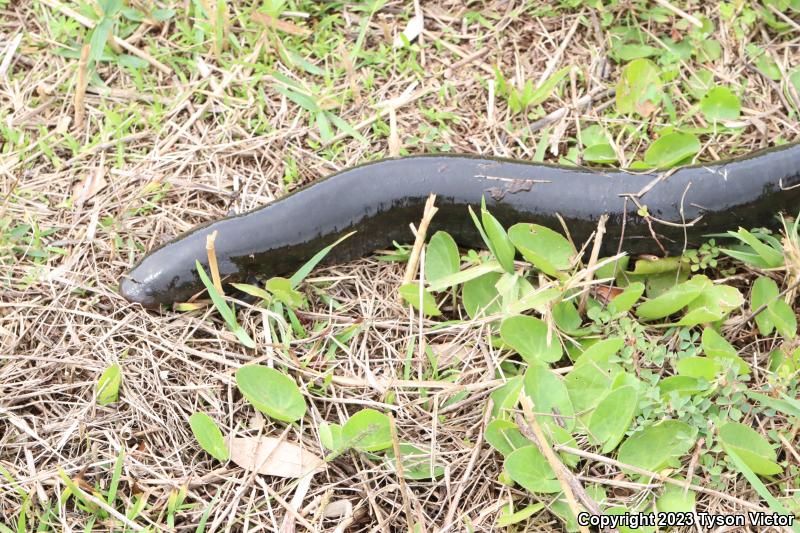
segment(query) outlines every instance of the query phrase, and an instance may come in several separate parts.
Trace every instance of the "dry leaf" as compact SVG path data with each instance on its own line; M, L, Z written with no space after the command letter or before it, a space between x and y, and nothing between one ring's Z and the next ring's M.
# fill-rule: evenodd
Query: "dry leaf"
M83 204L88 200L94 196L101 190L106 187L107 183L105 179L105 169L102 165L97 167L94 172L90 172L82 182L75 185L72 197L75 204L79 206Z
M440 368L446 366L456 361L463 361L469 358L470 353L470 349L462 343L454 342L443 342L441 343L429 343L428 345L433 353L437 358L437 364Z
M594 288L595 295L602 303L607 304L614 298L623 292L623 289L617 287L613 287L607 286L599 285Z
M424 27L424 18L420 15L416 15L410 19L405 29L402 33L409 43L414 41L422 32ZM400 36L396 36L393 45L396 48L400 48L404 45L404 41Z
M300 478L313 470L320 469L324 466L323 460L314 454L296 444L269 437L256 438L242 437L231 439L229 445L231 460L239 466L248 470L255 470L261 474L289 478Z
M311 34L311 30L296 25L290 22L280 20L263 13L256 13L251 14L254 20L270 28L294 35L307 36Z

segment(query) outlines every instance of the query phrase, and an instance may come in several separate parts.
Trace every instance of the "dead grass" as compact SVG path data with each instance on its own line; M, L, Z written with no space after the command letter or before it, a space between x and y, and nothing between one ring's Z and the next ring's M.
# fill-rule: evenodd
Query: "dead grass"
M411 142L432 124L421 112L422 107L455 115L433 143L464 152L532 158L540 133L526 133L526 119L514 119L514 129L503 126L511 118L504 102L487 97L496 64L508 76L535 80L569 63L580 68L587 82L570 81L563 96L548 99L543 106L556 120L534 125L551 135L549 159L562 155L579 122L612 125L623 119L605 112L620 67L605 57L610 43L586 9L576 32L578 12L566 10L535 18L546 2L525 8L514 2L488 2L472 9L491 15L491 29L467 20L461 1L425 2L424 65L417 72L399 62L356 70L357 85L373 78L360 106L349 99L335 111L365 134L368 144L348 137L330 148L319 147L319 134L293 104L271 88L271 76L255 65L276 50L264 40L239 63L217 61L211 48L186 52L174 39L176 24L142 25L128 41L173 69L171 60L202 57L208 69L192 69L187 80L153 69L145 69L149 91L139 91L129 71L103 64L98 71L109 89L101 92L93 83L81 98L76 93L78 60L53 53L71 41L53 29L71 19L56 15L55 2L12 2L0 7L0 59L12 57L0 80L0 120L40 143L5 150L0 161L0 216L56 231L44 241L64 251L39 260L26 249L0 260L0 463L24 491L53 506L63 486L57 470L106 487L117 453L126 449L121 497L130 503L135 494L145 494L148 504L137 523L162 530L169 494L186 485L193 510L180 513L177 529L192 530L216 494L207 530L280 530L295 489L289 480L255 478L237 467L221 466L197 446L186 420L198 408L211 414L226 433L280 435L283 428L255 414L238 393L231 375L242 364L260 360L287 367L306 391L311 413L284 437L324 456L316 431L321 421L340 422L364 405L393 412L400 439L428 447L447 472L440 482L407 481L407 505L398 478L365 455L348 454L333 460L295 509L317 531L391 531L405 529L409 518L430 530L491 530L501 506L524 492L497 483L501 461L482 440L485 405L501 363L480 323L468 321L435 331L395 301L403 266L368 259L315 272L341 307L334 311L312 296L313 308L300 318L325 325L317 336L284 347L265 337L261 311L241 305L240 321L259 338L257 350L243 349L211 311L151 314L117 296L117 280L143 252L203 221L262 205L285 193L284 173L291 159L299 171L293 186L388 152L388 109L373 104L394 103L399 144L410 152L427 151L426 142ZM719 79L743 88L745 131L740 137L706 135L700 159L709 160L798 136L795 93L788 95L742 61L742 46L721 23L722 60L707 65ZM439 363L460 373L451 387L422 389L403 380L403 365L411 345L411 380L421 376L428 359L419 353L419 338L442 351ZM625 485L611 466L586 462L578 474L605 484L611 501L626 506L652 496L653 485ZM364 48L375 48L402 28L414 10L411 2L388 2L368 26ZM113 363L122 364L123 384L119 403L100 408L93 399L99 373ZM763 44L785 70L799 63L798 41L756 30L749 38ZM11 483L0 480L0 523L19 513L19 498ZM332 361L325 360L323 347L344 328L357 323L361 328ZM101 175L106 185L72 208L64 205L90 176ZM82 528L87 516L69 506L50 529L67 531ZM708 512L732 512L740 507L726 499L703 494L697 507ZM345 6L345 49L354 45L362 15ZM321 501L350 501L352 515L324 518ZM562 524L546 512L528 526L538 531L562 531ZM323 369L338 376L326 396L311 393ZM616 139L621 152L640 153L647 147L633 137ZM119 137L110 112L122 117L142 116ZM747 485L730 482L730 494L757 502ZM75 155L60 141L68 132L78 145L98 143ZM249 7L232 4L232 33L245 33L237 18ZM572 106L585 94L606 95L575 111ZM673 83L675 107L685 111L690 105ZM352 88L343 76L330 91L341 96ZM252 134L250 124L267 120L269 132ZM646 23L642 30L660 34L670 25ZM712 2L692 12L708 14L719 24ZM471 394L448 406L447 401L465 387ZM75 131L76 105L83 109L83 124ZM152 202L152 190L164 185L163 197ZM291 18L296 23L313 28L314 20ZM697 64L687 64L680 76L689 76ZM109 522L95 524L96 530L112 530ZM296 72L278 64L278 70L295 77ZM167 109L157 113L153 100Z

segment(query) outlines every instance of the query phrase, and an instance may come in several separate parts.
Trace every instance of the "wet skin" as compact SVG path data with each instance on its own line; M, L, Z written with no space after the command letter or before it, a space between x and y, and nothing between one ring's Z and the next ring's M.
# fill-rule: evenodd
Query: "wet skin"
M636 174L623 171L605 171L468 155L431 155L382 160L343 170L251 212L204 224L149 252L120 282L120 292L127 299L150 308L187 300L204 288L195 268L196 259L207 269L206 236L217 230L216 253L221 278L228 282L243 281L254 275L275 276L291 274L318 251L353 230L357 233L335 247L326 259L327 263L345 262L399 242L413 241L409 223L419 223L428 194L435 193L438 210L428 232L447 231L463 247L483 247L480 237L466 209L479 207L483 198L489 210L507 227L518 222L533 222L563 232L557 213L564 219L574 242L579 246L590 237L603 213L609 215L602 253L609 256L619 249L632 253L679 253L684 247L702 242L704 235L744 227L775 226L778 211L794 215L800 208L800 142L725 161L684 167L673 172ZM647 207L650 219L639 216L637 204Z

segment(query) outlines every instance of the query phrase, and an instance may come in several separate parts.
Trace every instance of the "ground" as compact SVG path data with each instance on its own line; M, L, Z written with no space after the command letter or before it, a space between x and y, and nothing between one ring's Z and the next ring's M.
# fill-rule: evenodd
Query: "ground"
M256 343L251 350L226 327L217 307L203 303L154 313L128 303L117 292L118 280L147 250L204 221L260 206L341 168L388 156L453 151L562 163L640 167L722 159L797 139L800 107L800 7L796 1L733 2L659 1L314 2L308 1L0 0L0 526L5 530L204 530L434 531L498 529L505 518L517 530L564 531L569 508L563 499L514 484L502 454L487 443L487 426L508 382L525 371L518 355L498 341L492 320L470 317L447 291L436 296L445 316L423 318L397 297L406 264L376 255L348 264L316 269L298 288L306 302L294 308L237 301L237 321ZM628 438L661 417L682 420L702 436L658 477L626 475L584 434L570 444L586 452L570 468L569 481L583 485L603 508L646 509L670 486L663 478L691 479L696 511L723 514L775 507L760 490L797 515L798 417L786 411L797 396L797 370L773 354L796 354L791 326L779 333L757 331L748 303L720 321L722 332L752 369L750 380L715 376L710 398L659 400L657 383L674 373L673 362L700 353L702 327L649 328L630 317L578 316L597 335L619 334L627 346L618 363L655 389L655 398L627 431ZM253 473L205 452L187 421L194 412L208 413L225 435L278 437L326 460L326 468L306 481ZM330 424L343 424L364 407L392 415L392 442L414 443L438 469L433 480L398 475L385 453L330 449ZM236 387L236 370L249 363L264 363L290 376L302 392L308 410L298 422L284 423L257 411ZM711 245L694 256L700 271L748 296L754 279L771 279L783 290L793 284L791 250L778 265L762 268L732 260ZM727 420L745 423L767 441L780 474L749 478L721 449L715 428ZM769 410L744 392L782 392L790 399ZM564 356L553 375L570 373L574 363ZM508 518L508 509L527 509L530 516Z

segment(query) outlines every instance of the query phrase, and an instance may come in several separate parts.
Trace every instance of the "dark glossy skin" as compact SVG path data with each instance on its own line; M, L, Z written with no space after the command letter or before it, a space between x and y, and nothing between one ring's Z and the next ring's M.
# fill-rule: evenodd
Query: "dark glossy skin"
M341 171L254 211L205 224L148 253L121 281L120 292L127 300L151 307L183 301L204 289L194 266L197 259L207 269L206 236L217 230L216 251L220 274L224 281L242 281L255 274L274 276L291 274L315 253L350 231L358 232L332 250L326 262L346 262L397 242L413 241L409 223L419 223L428 194L436 193L439 210L428 231L447 230L459 244L470 248L483 246L479 235L467 211L467 206L479 207L485 197L488 209L507 227L518 222L534 222L562 232L556 213L563 217L575 243L580 245L591 236L601 215L609 214L602 252L608 256L619 249L634 253L678 253L687 245L699 243L704 235L732 229L774 225L777 212L797 213L800 203L800 179L800 144L792 144L713 164L688 166L664 175L646 193L635 196L660 176L656 173L637 174L620 171L591 170L468 155L434 155L382 160ZM638 216L636 202L646 207L651 217L669 224Z

